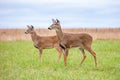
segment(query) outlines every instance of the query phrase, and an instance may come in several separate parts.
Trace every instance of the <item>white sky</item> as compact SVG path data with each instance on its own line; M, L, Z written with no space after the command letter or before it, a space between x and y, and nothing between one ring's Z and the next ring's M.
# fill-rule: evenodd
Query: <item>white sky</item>
M1 16L0 23L0 28L23 28L27 26L25 25L31 24L39 28L48 28L51 23L51 19L54 18L56 19L57 18L61 21L61 25L65 28L85 28L83 27L90 28L94 28L113 27L120 27L120 0L0 0L0 18Z

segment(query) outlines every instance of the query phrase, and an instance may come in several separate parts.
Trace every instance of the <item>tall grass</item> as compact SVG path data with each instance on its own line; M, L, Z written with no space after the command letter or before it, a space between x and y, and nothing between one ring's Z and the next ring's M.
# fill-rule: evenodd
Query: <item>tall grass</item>
M64 66L63 61L63 55L62 57L60 61L61 62L57 62L58 55L55 49L45 49L43 52L43 54L42 63L40 63L38 55L38 51L35 47L34 49L32 42L23 41L7 42L0 42L0 80L119 80L120 72L120 41L114 40L98 40L94 42L92 46L94 51L96 52L98 61L98 68L95 68L94 64L94 60L91 54L86 51L87 58L81 66L79 66L79 64L82 58L82 56L79 50L80 49L70 49L68 59L68 63L67 67Z
M94 29L96 28L91 29L85 28L80 28L76 29L75 28L71 29L63 29L63 32L72 33L87 33L91 35L92 37L93 35L94 40L98 39L103 40L109 39L114 40L120 40L120 28L105 28L101 29L103 28L99 29L101 28L96 29L98 28ZM25 30L27 29L0 29L0 41L9 41L24 40L29 40L30 42L31 38L30 35L25 34ZM36 31L38 35L43 36L51 36L56 35L56 32L55 31L51 31L47 29L36 29L35 27L35 31Z

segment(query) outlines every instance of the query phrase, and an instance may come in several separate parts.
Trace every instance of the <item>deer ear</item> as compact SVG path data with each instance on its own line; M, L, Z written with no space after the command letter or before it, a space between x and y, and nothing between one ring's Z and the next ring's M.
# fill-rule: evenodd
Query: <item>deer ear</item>
M30 28L28 24L27 26L29 28Z
M53 18L52 21L54 24L56 22Z
M57 18L56 21L57 23L61 23L60 22Z
M31 28L34 29L33 25L31 25Z

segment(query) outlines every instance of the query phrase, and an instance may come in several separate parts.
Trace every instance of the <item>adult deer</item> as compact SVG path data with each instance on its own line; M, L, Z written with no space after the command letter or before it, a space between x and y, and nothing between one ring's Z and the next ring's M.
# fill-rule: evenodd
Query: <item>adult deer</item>
M27 34L31 34L31 37L35 47L40 50L39 51L40 62L42 62L42 50L45 49L50 48L54 48L52 47L56 48L56 49L58 53L58 62L60 60L62 52L60 46L59 48L58 40L57 36L49 36L45 37L37 35L37 33L35 31L33 26L31 25L27 25L28 29L24 32Z
M63 34L61 27L60 22L57 18L56 20L52 19L53 23L50 27L47 28L50 30L55 29L56 30L56 34L57 34L59 40L59 44L61 47L63 51L64 55L64 65L66 66L67 65L66 61L67 63L68 50L71 48L77 47L78 48L81 50L83 57L83 58L80 63L81 65L83 63L86 57L86 55L84 49L85 49L91 53L94 58L95 62L95 66L97 67L96 53L91 49L92 39L92 37L88 34L84 33L78 34L64 33Z

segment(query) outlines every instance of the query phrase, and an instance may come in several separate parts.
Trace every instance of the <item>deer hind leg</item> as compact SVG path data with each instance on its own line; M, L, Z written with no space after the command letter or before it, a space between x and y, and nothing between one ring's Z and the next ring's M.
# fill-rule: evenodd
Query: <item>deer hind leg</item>
M96 53L90 48L92 47L87 47L86 49L91 53L94 58L95 64L96 68L97 66L97 62Z
M67 66L67 61L68 53L68 49L65 49L64 58L64 65Z
M62 53L61 48L59 46L55 46L56 49L58 53L58 61L59 63Z
M40 48L39 50L39 54L40 62L42 62L42 49Z
M80 63L80 65L83 63L86 57L86 55L84 50L85 49L79 48L82 53L83 57Z

